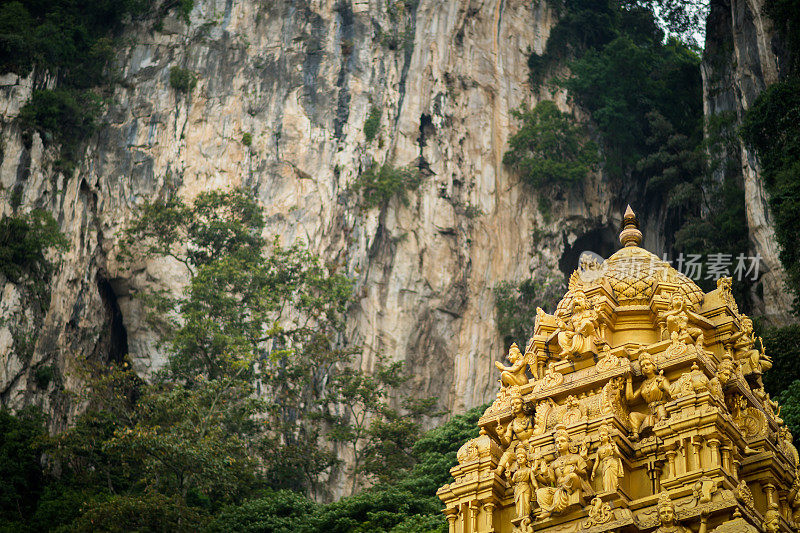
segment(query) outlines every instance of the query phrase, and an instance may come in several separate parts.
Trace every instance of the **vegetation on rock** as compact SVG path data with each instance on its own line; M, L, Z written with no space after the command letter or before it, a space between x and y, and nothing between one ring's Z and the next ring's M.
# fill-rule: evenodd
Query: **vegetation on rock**
M423 178L420 170L411 166L398 168L388 164L380 165L373 163L367 170L360 174L351 189L358 194L360 198L359 205L366 210L375 207L385 207L393 197L398 197L405 205L408 201L408 193L416 189L421 185Z

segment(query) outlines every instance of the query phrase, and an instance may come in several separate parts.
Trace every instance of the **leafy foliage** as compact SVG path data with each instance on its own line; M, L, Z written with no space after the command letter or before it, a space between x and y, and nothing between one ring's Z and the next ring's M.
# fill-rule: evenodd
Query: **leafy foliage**
M509 149L504 155L503 162L519 172L524 181L535 187L552 186L568 186L582 182L599 161L597 146L587 138L587 130L576 123L571 115L559 111L555 103L551 101L543 101L531 110L524 108L512 111L512 115L521 121L521 127L509 140Z
M789 326L764 328L758 333L763 340L765 351L773 358L773 368L764 374L763 379L764 385L767 391L774 396L783 392L796 380L800 380L800 325L794 324Z
M365 121L363 129L367 143L371 142L374 139L378 132L380 127L381 113L380 109L376 107L372 107Z
M43 439L46 434L42 414L30 408L13 415L5 409L0 410L0 474L4 482L0 485L0 529L11 531L27 531L26 518L32 514L42 493L45 483L40 463Z
M18 283L26 274L34 279L43 280L50 276L53 265L46 255L49 249L62 250L67 247L67 240L59 231L57 223L49 213L41 210L34 210L27 214L19 216L5 216L0 219L0 273L13 282Z
M97 131L97 121L102 105L100 99L91 92L67 88L51 90L47 89L34 91L31 98L20 111L19 118L24 129L39 132L45 142L54 142L61 145L61 159L57 164L64 170L71 170L77 160L80 143Z
M195 73L188 69L176 66L171 68L169 80L170 86L178 92L189 93L193 90L197 83L197 77Z
M497 327L504 340L505 347L509 347L513 342L517 342L520 346L524 346L533 333L533 328L536 315L536 308L541 307L552 312L560 299L563 287L561 281L527 279L518 284L503 281L494 288L495 300L495 306L497 314Z
M478 435L477 420L485 410L486 405L471 410L464 415L456 416L441 426L428 432L415 442L411 454L415 463L409 473L393 483L381 484L334 503L319 507L308 500L289 491L269 492L262 497L224 510L207 529L214 532L266 531L308 533L324 531L337 533L372 532L443 533L447 526L440 512L441 505L435 494L436 489L449 481L449 469L457 463L456 454L459 447L468 439Z
M375 163L359 176L353 185L353 190L359 194L361 198L360 206L364 209L370 209L374 207L385 207L393 197L398 197L404 204L408 202L408 193L418 188L422 182L422 175L418 169L412 167L396 168L389 164L379 165Z

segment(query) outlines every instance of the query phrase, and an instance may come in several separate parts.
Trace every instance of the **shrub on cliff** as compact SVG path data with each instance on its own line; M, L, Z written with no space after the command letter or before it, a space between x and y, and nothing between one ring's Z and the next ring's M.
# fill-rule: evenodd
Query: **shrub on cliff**
M535 187L552 186L566 187L583 182L599 161L597 144L588 139L588 132L570 114L559 111L555 103L551 101L543 101L532 109L523 108L512 111L512 115L521 121L520 129L509 139L509 148L504 155L503 162L518 172L525 182Z

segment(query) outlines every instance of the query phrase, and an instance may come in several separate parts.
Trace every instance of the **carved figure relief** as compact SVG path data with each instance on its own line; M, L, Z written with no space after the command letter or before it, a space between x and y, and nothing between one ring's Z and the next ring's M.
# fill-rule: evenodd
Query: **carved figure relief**
M566 320L559 318L558 323L559 331L557 337L558 343L561 348L561 358L567 358L592 350L592 343L595 339L596 333L599 328L598 313L589 307L585 294L581 289L575 292L571 307L571 315Z
M553 411L556 405L551 398L546 398L541 400L537 403L534 418L534 424L533 435L541 435L546 431L550 415Z
M732 361L728 358L724 358L717 367L716 376L709 381L708 386L709 391L720 400L724 401L724 387L732 378L735 371L735 367Z
M513 474L507 473L510 482L513 487L514 499L516 511L516 517L520 519L530 516L531 511L532 489L533 478L531 470L527 460L527 451L524 445L520 444L516 446L516 469Z
M678 523L675 511L675 507L668 494L663 491L659 497L658 510L658 515L660 526L654 533L694 533L688 528L683 526ZM707 533L707 516L701 516L701 523L698 533Z
M566 407L563 413L562 420L564 424L569 425L580 422L585 419L586 415L584 410L580 402L575 396L571 395L566 400L565 405Z
M608 344L604 343L601 348L601 356L595 367L596 371L600 373L613 369L620 365L620 358L611 354L610 348Z
M515 449L519 443L524 442L533 434L533 423L530 417L525 413L523 399L518 393L512 396L511 401L512 410L514 417L508 425L504 428L498 424L497 431L500 440L500 444L504 451L497 468L496 473L501 476L510 463L514 456Z
M640 399L646 402L649 412L645 414L634 412L630 414L634 434L633 438L636 440L642 430L651 428L666 417L665 403L670 399L670 384L667 378L663 375L663 371L656 374L657 368L651 356L644 351L639 357L639 363L645 379L635 392L632 383L632 375L628 372L626 387L626 400L630 404Z
M609 503L605 503L598 497L594 497L588 509L588 518L584 523L583 528L586 529L598 525L604 524L614 519L613 511Z
M564 383L564 375L555 370L556 362L551 360L544 375L534 386L533 391L538 392L555 388Z
M511 364L510 366L504 366L500 361L495 361L495 365L501 372L500 382L502 387L519 386L525 385L530 381L526 373L527 361L520 351L516 343L513 343L510 348L507 357Z
M623 395L625 390L625 380L621 375L610 380L603 388L601 392L601 414L612 414L618 417L627 428L632 428L628 406Z
M664 322L666 337L674 340L672 342L688 340L695 345L698 353L704 352L704 336L703 331L699 328L689 324L689 313L687 309L686 300L680 292L673 291L670 301L670 308L659 315Z
M767 533L778 533L781 528L781 516L776 503L771 503L769 510L765 514L763 527Z
M761 373L772 368L772 360L766 354L763 348L763 341L759 338L761 345L761 350L754 348L755 343L752 320L744 315L741 321L741 330L730 337L729 341L732 345L735 359L743 369L745 375L754 374L758 375L758 384L761 385Z
M619 486L619 480L624 476L623 465L621 459L621 454L618 448L611 438L611 428L607 425L600 428L599 432L600 440L590 478L592 481L598 472L602 480L602 490L605 492L615 492Z
M555 442L558 456L546 466L546 473L543 477L545 482L548 486L539 487L536 491L536 499L539 506L538 518L543 519L555 514L561 513L571 506L582 503L582 496L586 485L587 467L587 461L585 456L580 454L573 448L569 435L564 428L560 427L555 434Z

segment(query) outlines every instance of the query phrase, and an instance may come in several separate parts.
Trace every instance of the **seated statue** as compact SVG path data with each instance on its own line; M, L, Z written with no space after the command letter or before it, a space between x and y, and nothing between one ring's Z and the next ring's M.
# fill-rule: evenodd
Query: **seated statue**
M755 341L754 339L753 324L751 319L744 317L741 323L741 330L730 337L729 341L733 346L734 356L738 363L742 363L745 374L757 374L760 381L760 376L763 372L772 368L772 359L765 354L762 341L761 350L754 348Z
M689 337L699 353L703 353L704 339L704 335L701 329L690 325L688 312L686 308L686 301L683 295L676 291L672 294L670 302L670 309L660 314L665 321L666 332L669 339L680 339L683 337Z
M511 362L511 366L506 366L495 360L495 366L502 371L500 379L502 387L519 386L527 384L529 380L526 371L527 362L515 342L510 347L507 358Z
M636 412L631 412L630 417L633 428L633 439L637 440L640 432L647 428L651 428L666 417L666 410L665 405L670 398L670 382L663 374L663 370L657 374L658 370L650 354L643 352L638 359L642 373L645 378L638 390L634 391L632 383L632 376L628 372L626 387L626 400L630 405L640 398L648 404L648 415Z
M562 350L561 357L565 358L574 356L592 349L592 342L595 338L598 327L598 315L596 311L588 306L584 291L577 290L572 301L571 315L567 320L559 319L558 326L560 330L557 335L558 343Z
M546 466L544 480L549 486L540 487L536 489L536 499L539 506L537 517L541 519L564 512L567 508L573 505L583 505L582 499L584 488L588 486L586 481L588 462L585 456L574 451L571 445L570 436L562 425L555 432L555 442L558 456Z

